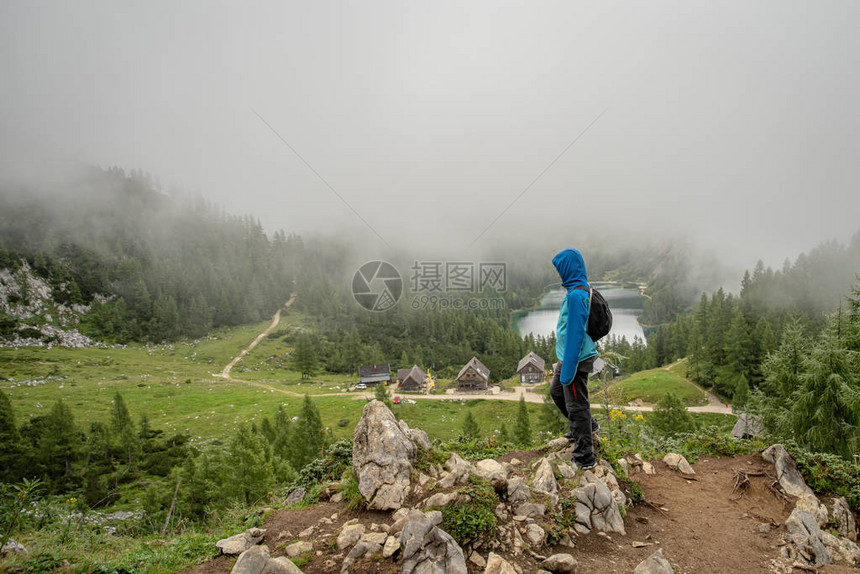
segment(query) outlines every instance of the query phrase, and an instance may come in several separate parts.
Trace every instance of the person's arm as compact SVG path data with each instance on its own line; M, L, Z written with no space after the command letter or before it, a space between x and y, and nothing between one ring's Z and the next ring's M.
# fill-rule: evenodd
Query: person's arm
M570 385L576 372L583 341L586 331L586 324L588 316L588 307L589 303L588 292L581 290L571 290L567 295L567 309L568 313L565 346L560 378L561 384Z

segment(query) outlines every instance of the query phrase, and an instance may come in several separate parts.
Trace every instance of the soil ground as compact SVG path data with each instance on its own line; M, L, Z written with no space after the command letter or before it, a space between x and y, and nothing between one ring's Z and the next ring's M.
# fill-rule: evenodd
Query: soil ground
M641 487L645 501L629 509L625 522L626 536L594 534L574 538L574 548L562 546L537 549L545 556L559 552L568 552L578 560L580 573L630 574L639 563L659 548L678 574L714 573L791 572L790 564L779 556L786 529L782 526L794 503L777 498L769 487L773 480L773 467L756 454L732 458L702 458L694 466L696 474L693 480L672 470L662 462L655 462L656 475L637 474L633 477ZM350 512L344 503L327 502L303 509L279 511L268 517L266 542L275 555L282 555L284 546L298 538L298 533L326 518L333 521L314 537L314 552L321 556L310 556L301 569L307 574L339 573L344 552L337 553L333 540L343 523L356 517L370 530L373 524L390 524L390 514L379 512ZM399 561L381 560L360 560L349 571L360 573L386 573L399 571ZM188 574L220 574L229 572L236 559L222 557L190 570ZM497 553L521 567L524 574L538 571L537 561L527 556L514 556L502 548ZM825 574L850 574L860 570L843 564L827 566L816 571ZM735 491L737 471L746 473L750 485L742 493ZM469 573L479 573L484 570L469 562ZM516 452L517 457L524 461L532 453ZM485 559L489 550L478 549Z

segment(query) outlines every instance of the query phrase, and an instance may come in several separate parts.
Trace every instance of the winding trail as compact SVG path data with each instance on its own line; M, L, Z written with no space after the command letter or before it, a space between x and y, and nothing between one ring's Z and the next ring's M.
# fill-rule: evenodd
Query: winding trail
M275 390L279 390L269 386L233 378L230 375L231 371L234 366L251 351L268 335L278 326L282 310L291 306L297 296L297 292L293 292L290 297L281 308L279 308L273 316L272 321L268 328L261 333L244 349L224 367L219 376L229 381L236 382L240 382Z

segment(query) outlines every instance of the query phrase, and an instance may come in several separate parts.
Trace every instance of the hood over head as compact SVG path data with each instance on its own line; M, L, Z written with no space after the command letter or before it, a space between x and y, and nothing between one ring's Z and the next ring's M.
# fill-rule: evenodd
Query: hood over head
M564 287L570 289L579 285L588 286L585 264L581 254L577 249L565 249L559 253L553 258L552 262L558 272Z

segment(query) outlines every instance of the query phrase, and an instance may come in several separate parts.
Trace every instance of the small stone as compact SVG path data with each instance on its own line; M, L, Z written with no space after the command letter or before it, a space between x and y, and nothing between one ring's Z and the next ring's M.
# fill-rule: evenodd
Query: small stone
M380 545L380 546L384 545L388 537L388 534L383 532L371 532L369 533L365 533L361 538L362 541L368 542Z
M383 549L382 553L384 558L389 558L395 554L400 548L399 541L396 536L389 536L386 540Z
M562 554L555 554L545 559L541 564L542 568L554 574L576 574L578 566L577 561L569 554L564 553Z
M469 557L469 561L476 565L479 568L484 568L486 565L486 560L477 552L472 552Z
M343 528L337 538L337 544L338 550L343 550L359 541L366 531L364 525L358 524L346 524Z
M662 553L662 549L659 549L635 567L634 574L674 574L674 571L669 563L664 557Z
M314 526L312 525L299 533L299 538L308 538L312 536L314 531Z
M759 525L758 530L759 533L766 534L770 533L771 529L771 525L768 523L763 523Z
M517 570L503 558L495 553L491 552L487 559L484 574L516 574Z
M631 543L632 547L637 548L647 547L649 544L645 542L637 541L632 541Z
M301 541L288 545L285 549L285 553L290 557L295 557L300 555L306 552L310 552L313 548L313 544L311 542Z

